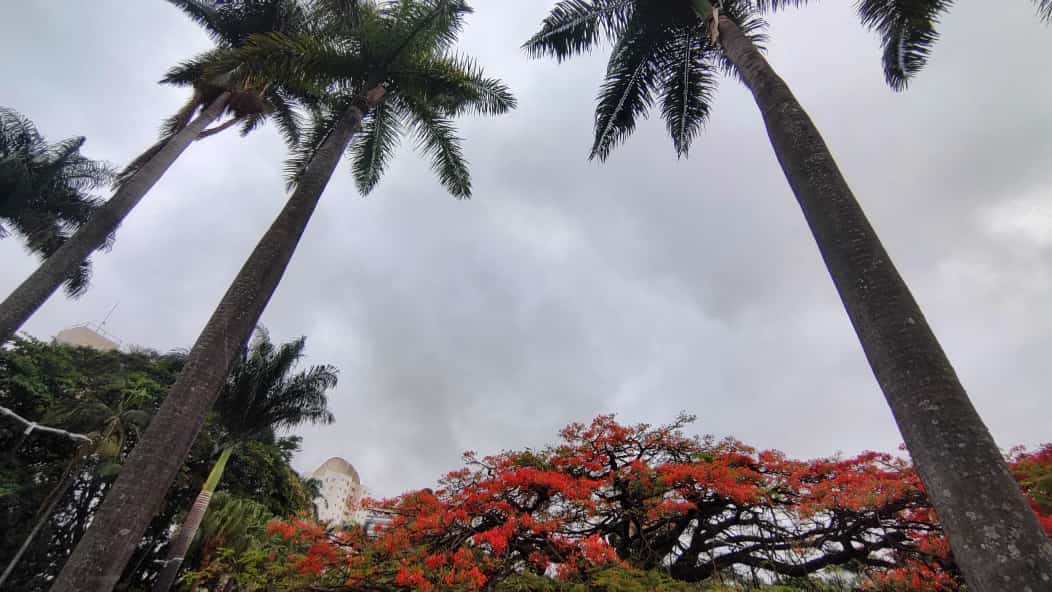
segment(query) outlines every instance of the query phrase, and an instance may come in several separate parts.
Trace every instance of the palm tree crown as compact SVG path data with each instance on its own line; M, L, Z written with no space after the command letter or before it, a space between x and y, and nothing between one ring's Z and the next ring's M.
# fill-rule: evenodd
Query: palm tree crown
M197 139L213 135L241 123L241 134L246 135L260 126L270 117L274 119L286 142L293 145L299 141L299 119L294 106L297 98L304 98L304 94L284 85L276 85L265 79L240 77L231 71L205 71L205 66L215 53L240 46L255 34L274 32L290 33L301 30L305 26L306 14L299 0L238 0L221 4L199 0L167 0L202 28L215 44L214 48L184 61L171 68L160 81L164 84L193 88L193 94L180 110L162 123L160 141L125 168L119 176L122 181L131 177L162 148L165 142L188 125L195 115L203 111L224 93L229 93L221 114L231 116L226 122L203 131Z
M444 186L456 197L470 197L470 176L452 118L466 113L501 114L515 107L515 100L502 81L487 77L472 59L454 54L451 48L470 9L462 0L379 1L351 0L319 0L313 4L316 16L308 30L297 34L255 35L241 49L229 52L214 63L222 71L237 65L242 74L269 77L302 88L310 88L325 99L310 105L311 122L287 165L289 180L293 185L344 112L362 93L382 85L385 99L366 115L361 133L349 149L356 183L363 195L375 187L401 139L411 134L422 151L431 158L433 168Z
M301 372L293 373L304 352L305 337L277 346L272 343L266 330L260 328L254 340L236 363L217 401L215 409L220 424L223 428L227 445L266 435L270 431L294 427L304 423L332 423L333 417L327 406L326 392L337 385L337 369L329 365L313 366Z
M645 0L566 0L559 2L544 21L540 30L523 47L532 57L551 56L561 61L590 50L601 41L614 42L605 80L600 90L595 118L595 136L590 157L605 160L614 146L628 137L635 129L637 119L646 117L656 97L661 103L661 113L678 156L686 156L693 140L701 130L709 115L720 72L733 72L714 39L711 22L700 16L691 0L656 2ZM728 14L754 43L762 43L764 22L757 17L757 11L750 1L724 2L721 12Z
M12 230L23 237L29 250L46 258L67 240L73 231L91 216L100 202L91 192L110 183L114 173L108 164L86 158L80 152L85 140L82 136L50 144L40 135L33 123L12 109L0 107L0 239ZM76 296L86 291L90 274L90 265L86 260L66 282L67 293Z
M937 26L939 18L953 6L955 0L859 0L856 8L862 23L879 34L883 48L883 62L885 77L889 85L896 90L904 90L910 79L923 69L938 38ZM1046 22L1052 22L1052 0L1034 0L1040 18ZM776 8L806 4L807 0L758 0L759 4Z
M811 0L561 0L543 22L540 30L523 47L531 57L551 56L560 61L588 51L603 41L613 45L595 116L595 137L590 156L604 161L613 147L633 133L637 120L647 115L657 98L661 103L661 113L679 156L686 156L691 143L708 119L720 72L736 75L715 38L710 17L714 11L729 16L758 47L763 41L765 24L761 17L770 12L807 5ZM910 79L923 68L938 37L936 26L939 16L951 7L953 0L860 0L856 6L861 23L877 33L883 47L883 65L886 82L895 90L905 89ZM1052 21L1052 0L1036 0L1041 18Z

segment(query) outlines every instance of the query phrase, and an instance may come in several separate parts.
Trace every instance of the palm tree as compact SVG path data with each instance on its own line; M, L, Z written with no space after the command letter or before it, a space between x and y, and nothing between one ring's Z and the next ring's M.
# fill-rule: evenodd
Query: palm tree
M91 254L107 242L127 216L192 142L219 132L236 123L243 121L245 133L257 127L269 112L273 112L284 134L292 140L296 138L294 113L288 104L288 91L255 79L242 79L239 85L231 84L232 74L228 72L214 72L208 75L201 71L200 64L205 57L198 57L172 69L162 82L180 85L192 84L194 89L191 99L175 114L163 123L161 139L138 157L118 175L116 193L83 223L74 235L49 253L47 259L0 304L0 343L6 342L51 295L80 268ZM279 31L291 32L301 26L303 13L296 0L243 0L216 5L202 0L168 0L202 26L215 42L217 51L235 47L256 33ZM206 129L226 112L232 117L227 123Z
M262 437L273 440L273 431L292 428L304 423L331 423L334 419L327 407L326 391L335 387L338 373L333 366L315 366L291 376L298 361L302 358L305 345L304 337L276 348L265 330L260 329L253 343L236 363L217 400L215 411L223 432L219 455L192 507L172 541L166 562L153 588L153 592L167 592L175 581L183 561L206 514L213 495L232 453L244 442Z
M91 192L113 181L114 172L107 164L87 158L80 153L86 138L75 137L51 145L42 137L32 122L12 109L0 106L0 239L11 233L3 224L23 237L29 250L45 258L50 256L69 239L70 233L87 221L99 205L99 200ZM85 259L62 280L69 296L79 296L87 289L91 266Z
M471 183L451 120L461 113L500 114L514 107L514 100L501 82L486 77L468 60L448 54L470 8L461 0L411 0L372 2L353 0L315 0L319 25L306 36L273 35L258 37L233 57L243 61L246 76L273 69L328 90L328 99L314 110L314 122L291 162L294 189L284 207L242 267L190 351L186 366L102 504L89 531L77 546L51 590L55 592L110 590L169 486L219 392L233 360L248 339L281 278L333 172L345 152L372 155L368 169L355 175L370 179L378 177L394 143L396 124L412 128L423 150L431 156L441 182L455 195L468 197ZM357 145L350 145L368 113L366 133Z
M606 159L613 146L631 134L639 117L645 116L656 97L678 156L683 157L708 116L720 71L739 78L753 94L784 173L798 201L874 373L884 393L949 538L957 562L974 590L1044 590L1052 577L1052 547L1020 493L990 433L978 415L920 309L849 188L819 132L801 105L756 47L763 26L758 16L765 10L802 4L806 0L728 0L714 4L707 0L561 0L524 47L531 56L552 56L561 61L587 51L605 39L614 42L597 108L592 158ZM925 57L924 35L916 36L916 14L900 7L949 4L945 1L885 2L865 0L861 3L869 24L885 35L885 47L906 48L890 56L889 80L905 79L919 67L915 59Z

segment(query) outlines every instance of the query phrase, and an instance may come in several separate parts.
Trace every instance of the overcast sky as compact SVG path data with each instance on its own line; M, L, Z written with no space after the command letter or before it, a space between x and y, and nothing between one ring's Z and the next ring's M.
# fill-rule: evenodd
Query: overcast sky
M682 410L698 414L695 432L728 435L805 458L868 449L895 450L901 440L770 146L752 98L734 81L723 80L710 124L687 160L677 160L660 118L649 119L605 164L587 162L594 102L606 57L602 52L567 64L527 60L518 48L555 2L478 1L461 46L512 87L521 105L511 116L460 122L474 181L474 199L458 202L446 195L418 154L407 145L371 197L358 196L346 164L337 172L263 321L277 341L306 335L309 362L338 365L341 382L331 397L336 425L302 430L306 444L294 464L308 471L331 455L349 459L376 496L425 486L458 464L461 452L544 446L565 423L614 412L625 422L665 423ZM847 2L826 2L772 19L769 59L814 118L1001 447L1052 441L1048 386L1052 380L1052 82L1052 29L1039 23L1029 0L960 3L944 20L931 64L906 93L894 94L883 85L878 42L858 25ZM163 350L189 347L254 244L281 207L283 144L271 128L244 139L228 133L191 147L126 221L111 252L97 254L92 289L78 301L56 295L24 328L41 339L75 323L98 322L120 302L105 328L126 343ZM64 0L9 3L0 30L0 104L22 111L52 140L85 134L87 155L122 165L154 141L158 124L186 99L185 91L155 84L170 65L210 46L205 34L161 0ZM13 237L0 241L0 292L9 293L37 264Z

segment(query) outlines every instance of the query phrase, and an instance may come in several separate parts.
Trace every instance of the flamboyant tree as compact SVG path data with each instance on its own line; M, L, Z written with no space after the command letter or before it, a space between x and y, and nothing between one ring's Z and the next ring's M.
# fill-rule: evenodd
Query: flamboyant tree
M760 51L764 12L808 3L804 0L560 0L524 47L531 56L567 60L609 41L610 57L597 101L592 158L606 159L614 147L633 133L637 123L658 103L678 157L685 157L710 114L721 71L737 79L751 92L767 131L771 145L806 222L864 352L920 474L927 485L964 572L975 592L1047 587L1052 575L1052 549L1018 491L992 435L978 414L906 282L902 278L808 112ZM892 85L901 88L922 65L934 36L933 21L952 0L860 0L857 4L864 23L879 32L885 47L885 74Z
M304 518L270 523L270 538L253 553L226 556L195 575L199 583L233 581L252 591L252 579L279 584L277 589L476 590L528 573L578 582L611 567L644 574L659 571L680 582L732 581L746 575L766 583L830 577L830 571L841 570L851 586L872 590L944 592L960 588L960 574L917 474L907 461L873 451L850 457L799 461L774 451L758 451L736 440L687 437L682 430L693 417L683 416L667 426L625 425L602 415L587 425L573 424L561 431L562 443L539 450L510 451L483 458L468 452L464 467L445 476L437 487L374 503L376 509L394 516L388 525L372 532L358 526L336 533ZM1049 525L1048 480L1052 472L1052 446L1031 454L1017 450L1010 459L1020 483L1042 521Z

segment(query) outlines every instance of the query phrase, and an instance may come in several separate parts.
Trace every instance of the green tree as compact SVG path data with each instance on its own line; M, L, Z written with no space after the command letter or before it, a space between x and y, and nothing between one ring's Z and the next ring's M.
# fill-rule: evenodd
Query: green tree
M71 232L86 222L100 204L93 192L113 181L114 173L107 164L89 159L80 153L86 139L78 136L51 145L42 137L32 122L12 109L0 106L0 238L6 237L13 231L22 237L30 251L46 259L69 239ZM63 279L67 293L77 297L87 289L91 266L85 258Z
M169 553L165 566L153 588L154 592L167 592L175 581L182 563L207 512L213 495L232 454L250 441L263 439L273 444L275 431L292 428L304 423L331 423L334 419L327 406L326 392L337 385L337 370L331 366L315 366L293 375L298 361L303 357L305 338L278 346L272 344L266 331L261 329L253 342L234 367L216 403L217 422L222 430L219 453L206 481L169 547Z
M762 11L803 4L805 0L672 0L661 2L638 0L561 0L544 21L539 32L524 45L528 54L566 60L607 40L614 42L596 111L595 138L590 157L605 160L613 147L634 131L637 119L646 115L657 99L678 156L685 156L709 114L720 71L736 76L751 92L763 118L773 148L804 215L874 373L947 532L956 557L971 586L977 590L1042 589L1052 577L1052 548L1020 493L997 446L974 407L905 282L898 273L807 112L758 50ZM886 73L893 85L904 81L921 66L933 34L923 30L921 17L950 4L944 0L893 2L865 0L859 4L865 22L884 36Z
M6 452L0 460L0 522L6 526L0 532L0 564L11 566L19 553L25 553L1 587L22 590L42 590L87 527L102 491L111 483L149 413L153 411L166 386L172 383L182 363L180 356L141 352L129 354L47 344L39 341L16 339L11 346L0 351L0 404L34 422L91 436L91 444L83 444L37 429L27 435L22 424L0 419L0 447ZM176 509L191 501L177 488L161 513L168 521ZM158 531L151 525L151 537Z
M267 113L273 112L283 132L291 139L296 139L296 121L285 89L257 79L237 79L229 72L204 72L200 66L202 56L175 67L163 81L179 85L193 85L194 91L190 100L162 126L161 138L120 173L115 194L91 214L71 237L49 249L46 260L0 304L0 344L8 341L15 333L57 289L83 267L89 256L109 240L127 216L192 142L220 131L238 122L243 122L246 133L260 124ZM216 50L234 47L255 33L296 30L302 23L302 12L296 0L241 0L218 5L200 0L168 0L204 28L216 44ZM226 112L232 116L227 123L211 129L206 128Z
M217 562L224 563L233 557L259 556L258 549L264 545L267 538L266 524L277 517L267 509L267 507L252 500L234 496L220 490L213 498L209 510L202 523L185 563L189 565L201 565L207 558L209 565ZM215 589L228 590L227 585L236 574L225 574L219 577ZM190 577L195 586L201 578L195 574Z
M104 352L17 338L9 347L0 350L0 404L34 422L94 436L102 451L110 451L105 457L87 448L78 456L78 443L64 436L37 429L24 436L24 425L0 415L0 525L0 569L9 564L35 525L41 526L2 588L30 592L47 590L92 520L103 495L112 484L136 440L141 422L131 410L153 414L182 366L184 357L178 354ZM299 438L263 435L240 446L227 465L223 488L227 494L259 503L272 515L284 517L313 510L309 485L292 470L290 460L299 447ZM188 512L214 461L227 432L213 413L179 470L174 484L138 544L117 588L123 590L149 590L159 572L178 517ZM47 521L39 521L50 500L59 500ZM123 443L116 447L112 438L102 437L106 432L123 435ZM117 430L112 419L121 414L124 427ZM196 565L197 555L192 553L188 565ZM64 488L64 495L49 495Z
M72 456L58 482L45 499L36 515L36 523L26 536L21 546L0 576L1 588L37 535L49 522L53 513L78 476L81 461L93 456L98 464L95 470L100 476L113 476L119 471L121 454L130 438L147 425L150 419L150 414L138 407L148 401L142 392L132 392L112 407L99 400L65 400L55 405L45 413L42 422L48 425L62 425L75 430L82 429L93 430L85 434L91 442L81 444Z
M441 180L454 195L466 197L471 192L467 169L451 121L462 113L499 114L513 107L514 100L501 82L487 78L468 60L451 56L450 50L470 9L462 0L407 0L377 3L352 0L317 0L317 27L304 36L268 35L246 44L245 51L231 52L247 75L274 68L297 83L300 79L328 91L326 104L315 111L315 122L293 160L295 187L285 206L242 267L190 352L186 367L101 506L90 529L73 553L55 584L53 592L111 589L132 551L134 542L150 521L215 400L232 363L252 332L281 278L329 180L367 114L372 114L361 149L381 162L391 151L374 140L380 138L392 143L393 137L379 132L398 115L413 128L424 150L432 156ZM379 175L380 167L372 166L370 174ZM392 106L374 112L381 102Z

